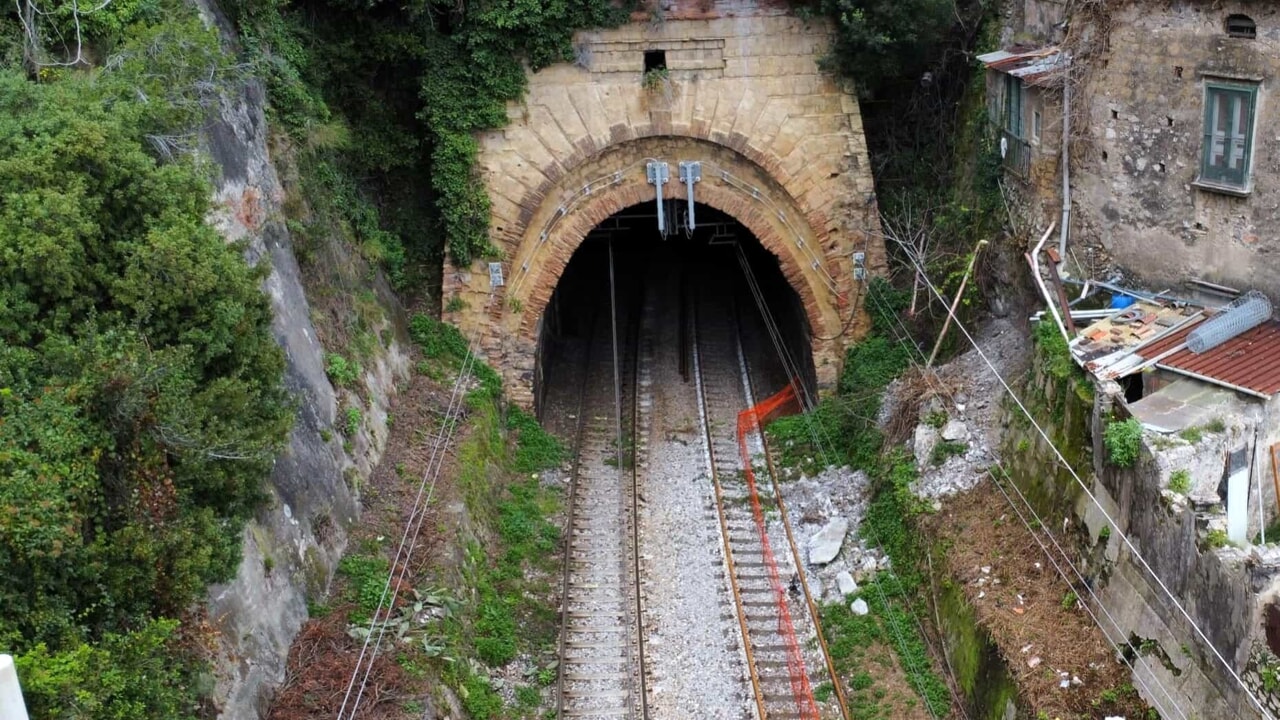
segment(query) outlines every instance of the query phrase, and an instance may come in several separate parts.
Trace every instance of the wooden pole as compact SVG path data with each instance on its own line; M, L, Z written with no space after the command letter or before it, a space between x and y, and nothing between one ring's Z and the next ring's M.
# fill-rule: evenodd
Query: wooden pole
M953 301L931 354L926 363L926 368L931 367L939 351L947 331L974 267L981 248L987 244L987 240L979 240L975 247L969 263Z

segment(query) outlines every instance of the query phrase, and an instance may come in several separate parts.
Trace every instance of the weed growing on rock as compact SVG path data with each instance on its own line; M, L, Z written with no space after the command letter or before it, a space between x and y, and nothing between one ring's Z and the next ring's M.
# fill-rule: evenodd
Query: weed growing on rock
M1169 489L1173 492L1184 495L1191 489L1191 477L1189 471L1185 469L1180 469L1172 472L1169 483Z
M1136 462L1141 452L1142 428L1141 424L1135 417L1122 421L1113 421L1108 423L1104 431L1104 443L1107 449L1110 462L1118 467L1125 468L1132 467Z
M350 387L354 385L360 374L361 370L359 365L348 360L339 353L328 353L326 357L326 371L331 381L337 385L345 387Z
M967 449L967 444L962 442L943 441L936 444L933 449L930 459L930 463L936 466L944 464L949 457L963 454Z

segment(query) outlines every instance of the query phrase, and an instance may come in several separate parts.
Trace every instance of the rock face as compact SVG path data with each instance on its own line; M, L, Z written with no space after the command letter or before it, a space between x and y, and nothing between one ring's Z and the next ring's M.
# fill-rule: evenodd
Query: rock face
M837 517L829 522L816 534L809 540L809 562L818 565L829 563L838 555L849 526L848 520L843 517Z
M350 473L366 476L381 454L386 434L386 410L398 379L407 377L408 361L394 341L372 366L364 381L370 400L366 426L352 442L356 460L348 456L332 431L339 405L324 367L324 349L318 341L281 207L285 195L268 154L262 83L253 80L226 92L201 137L201 151L218 166L213 211L208 220L229 241L245 241L247 262L268 264L271 270L264 284L274 310L273 333L286 354L285 384L299 405L295 425L267 483L268 502L244 531L242 560L235 577L226 584L209 588L208 615L219 636L214 699L222 719L259 718L267 696L282 682L290 644L307 617L306 596L325 590L346 544L346 529L357 519L358 505L344 477ZM234 46L233 34L219 11L206 0L197 1L204 21L221 29L225 48Z

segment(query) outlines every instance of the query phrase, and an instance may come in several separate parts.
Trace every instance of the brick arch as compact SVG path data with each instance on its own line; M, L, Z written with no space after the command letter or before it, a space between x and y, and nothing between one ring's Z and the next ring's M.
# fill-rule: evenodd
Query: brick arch
M535 340L538 329L538 322L574 253L592 230L615 213L654 199L654 189L646 185L630 184L596 193L560 220L539 252L549 255L553 260L540 266L523 281L515 295L521 308L518 327L514 328L524 339ZM750 199L707 178L696 189L696 201L732 216L747 228L766 249L776 257L783 275L799 296L811 329L816 336L830 336L839 333L839 318L822 311L824 299L831 295L826 287L816 287L796 255L794 238L787 237L783 228Z

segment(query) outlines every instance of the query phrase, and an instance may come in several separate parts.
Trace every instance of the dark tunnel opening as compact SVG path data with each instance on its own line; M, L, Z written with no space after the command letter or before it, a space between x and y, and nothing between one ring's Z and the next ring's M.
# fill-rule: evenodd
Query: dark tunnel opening
M679 323L681 375L688 381L690 335L702 323L735 323L741 338L741 365L762 397L784 388L793 378L811 398L816 387L811 346L811 330L800 299L781 271L778 259L738 220L707 205L695 205L696 229L688 230L687 206L678 200L663 203L668 232L659 233L656 201L637 205L614 214L590 232L569 261L539 322L534 397L539 416L548 421L547 408L563 408L581 390L583 359L592 352L609 352L616 331L621 365L628 363L629 341L640 322ZM712 294L730 312L702 318L691 308ZM667 309L662 317L641 319L646 301ZM616 309L616 330L608 315L611 307ZM653 296L666 293L660 302Z

